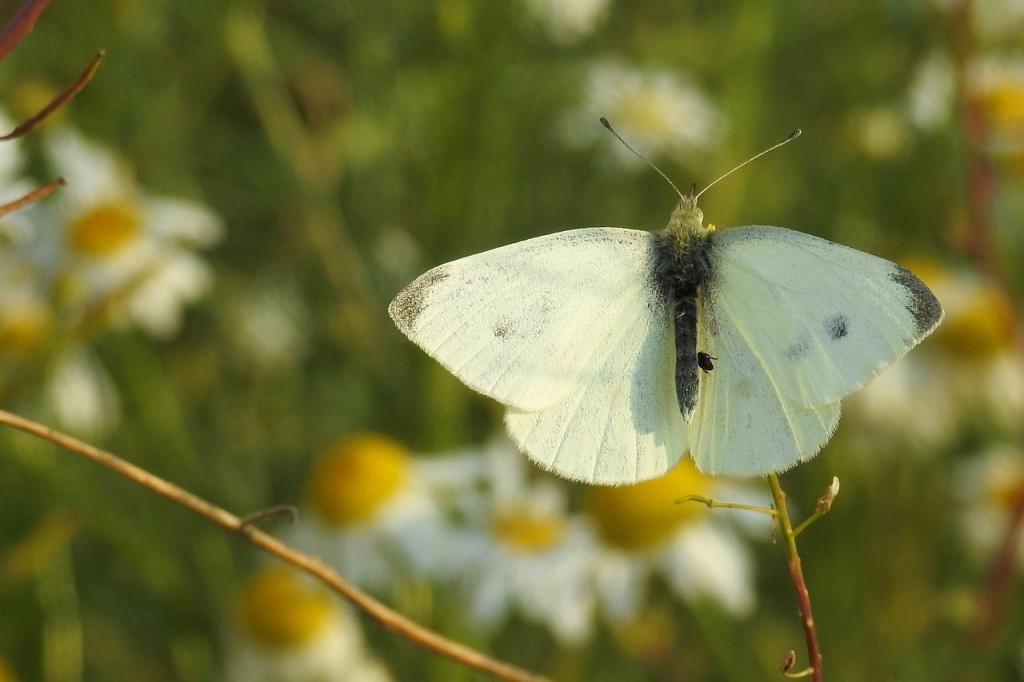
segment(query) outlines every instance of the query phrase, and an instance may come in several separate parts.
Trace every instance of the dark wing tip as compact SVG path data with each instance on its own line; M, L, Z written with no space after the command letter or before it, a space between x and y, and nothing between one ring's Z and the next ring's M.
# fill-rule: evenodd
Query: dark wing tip
M407 333L415 327L417 319L426 307L426 301L430 288L448 277L449 273L446 267L442 265L435 268L422 275L399 292L389 305L388 312L394 322L402 331Z
M910 294L905 306L914 319L919 338L922 338L934 330L941 321L944 315L942 306L931 290L913 273L900 265L895 265L893 270L890 274L891 279L905 288Z

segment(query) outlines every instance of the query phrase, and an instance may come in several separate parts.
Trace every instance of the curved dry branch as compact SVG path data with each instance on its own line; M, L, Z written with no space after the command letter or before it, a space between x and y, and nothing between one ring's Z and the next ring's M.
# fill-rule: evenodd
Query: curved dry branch
M295 549L253 526L251 518L240 518L174 484L112 454L45 426L0 409L0 422L53 443L95 462L202 516L227 530L237 533L257 547L314 577L367 614L385 628L435 652L475 669L512 682L546 682L546 678L491 658L475 650L446 638L408 619L352 585L325 563Z

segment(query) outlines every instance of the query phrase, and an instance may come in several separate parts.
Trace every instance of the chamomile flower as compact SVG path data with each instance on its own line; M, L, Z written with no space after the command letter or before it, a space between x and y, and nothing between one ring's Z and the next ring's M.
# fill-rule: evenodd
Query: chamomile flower
M1018 446L1002 445L992 448L961 463L957 475L953 477L957 487L955 492L959 505L959 517L961 533L967 545L977 558L988 561L996 551L1006 532L1012 506L1024 489L1024 454ZM1024 544L1018 548L1018 562L1024 567Z
M132 179L126 168L106 151L86 141L76 133L66 130L53 134L47 142L48 153L56 170L68 180L68 185L39 211L55 224L53 231L61 240L38 244L35 254L44 268L50 270L57 299L66 307L79 309L82 316L102 314L114 322L138 325L157 337L165 337L177 332L183 308L206 293L212 279L208 266L191 252L210 246L221 238L221 225L212 213L197 203L147 195Z
M6 204L22 197L33 189L32 183L22 176L24 160L19 139L0 141L0 205ZM22 242L32 231L31 225L19 210L0 217L0 249ZM16 126L3 110L0 110L0 134L5 134Z
M120 405L116 389L102 364L84 349L79 348L68 352L57 362L46 387L47 402L57 421L62 427L78 435L92 439L98 438L109 432L120 421Z
M241 596L235 616L227 628L225 679L231 682L386 682L392 678L383 666L367 654L358 622L347 607L323 587L288 567L263 568L249 580Z
M6 359L18 360L34 356L46 343L55 322L51 307L39 287L37 272L30 263L18 258L17 254L0 254L0 356Z
M528 12L554 43L567 46L575 44L592 33L607 14L609 0L525 0Z
M243 289L234 292L228 300L225 315L224 333L229 343L236 352L230 355L241 368L269 373L284 371L292 368L306 356L310 344L308 310L295 286L289 281L266 278L246 285Z
M904 118L896 108L887 106L877 106L863 109L850 115L849 126L855 142L865 156L878 161L888 160L901 154L909 142L908 127Z
M453 541L449 570L460 592L466 596L466 617L479 627L492 630L504 623L513 613L546 626L558 640L568 644L577 644L590 634L594 619L595 600L590 581L590 571L595 555L595 547L580 518L570 516L567 511L566 488L553 480L529 481L526 460L506 443L490 447L484 455L488 470L484 478L483 494L474 496L464 506L463 516L471 522Z
M906 109L910 121L920 129L929 132L942 128L949 122L953 115L956 83L956 77L951 60L943 54L933 53L924 59L916 68L912 76L907 96Z
M308 511L293 531L292 543L306 551L321 556L353 583L370 590L383 591L393 587L400 578L429 576L442 558L448 523L426 476L421 475L417 461L404 446L381 435L364 433L350 436L329 447L319 458L310 474L307 489Z
M641 169L643 163L595 122L600 116L606 117L623 137L642 154L649 158L661 155L687 160L694 154L710 151L717 145L723 126L723 117L705 94L696 87L674 74L655 70L645 71L630 68L615 62L608 62L594 66L587 78L583 105L567 114L563 126L566 139L572 146L586 146L596 142L608 145L612 153L626 168Z
M969 92L979 105L986 119L990 152L997 157L1019 161L1024 153L1024 58L986 57L975 62L966 73Z
M710 600L734 615L746 615L754 606L753 569L747 548L737 533L706 507L692 503L676 504L676 500L688 494L716 497L715 480L698 472L690 458L685 458L663 477L628 486L592 488L589 492L588 513L600 548L592 569L595 586L602 611L611 623L621 623L637 615L644 603L648 585L653 576L660 575L676 595L685 601Z

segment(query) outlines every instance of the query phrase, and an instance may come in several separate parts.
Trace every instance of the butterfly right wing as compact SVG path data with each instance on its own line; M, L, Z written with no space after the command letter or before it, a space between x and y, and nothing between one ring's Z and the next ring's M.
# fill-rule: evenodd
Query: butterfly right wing
M589 228L541 236L443 264L422 275L399 293L389 306L389 314L404 334L471 388L509 406L528 411L544 409L560 401L595 371L603 340L619 332L616 305L641 305L636 295L624 296L623 291L634 291L639 282L650 273L651 233L613 228Z

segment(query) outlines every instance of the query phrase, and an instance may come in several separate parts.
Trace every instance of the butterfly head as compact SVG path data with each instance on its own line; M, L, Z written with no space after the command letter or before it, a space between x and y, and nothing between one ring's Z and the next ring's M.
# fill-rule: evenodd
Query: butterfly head
M697 196L696 187L694 183L688 193L680 195L680 200L671 215L665 231L678 241L684 243L694 238L705 234L708 230L703 225L703 212L697 205Z

